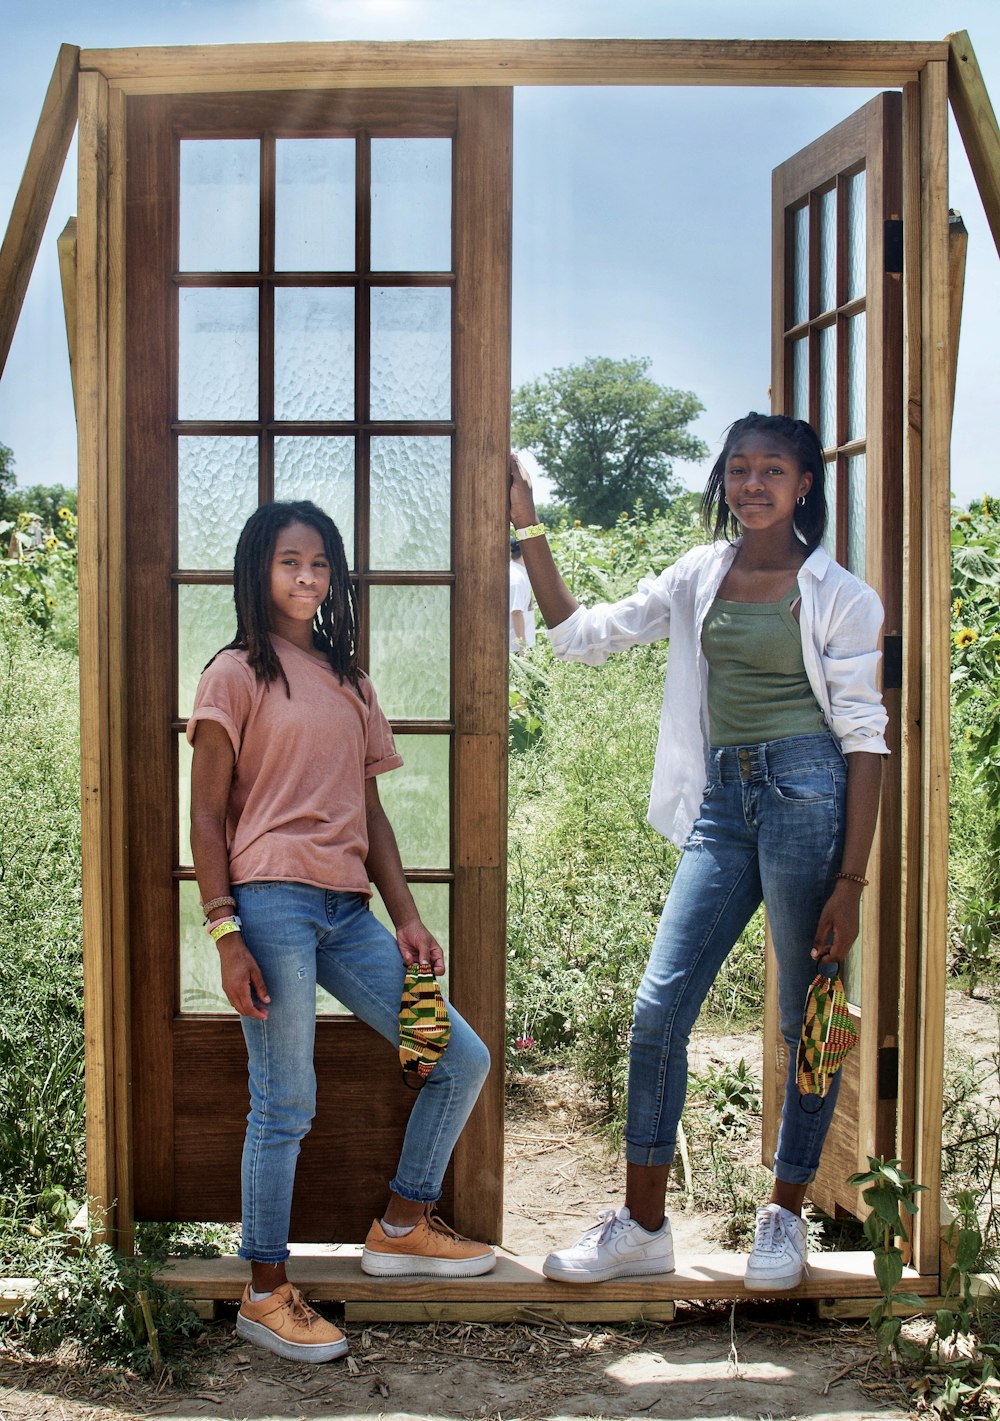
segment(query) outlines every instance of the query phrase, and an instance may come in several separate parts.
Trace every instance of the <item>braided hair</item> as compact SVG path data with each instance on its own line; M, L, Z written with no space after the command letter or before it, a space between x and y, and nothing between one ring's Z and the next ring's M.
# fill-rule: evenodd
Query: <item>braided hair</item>
M725 503L725 472L730 453L740 438L750 433L772 436L786 446L798 463L801 471L812 473L812 482L802 507L795 510L795 528L810 552L821 542L826 526L825 463L820 442L811 424L785 415L767 415L751 412L728 427L723 448L711 471L701 502L701 512L705 527L715 541L723 537L729 542L740 533L741 524Z
M313 645L325 655L342 684L345 679L357 690L362 672L357 663L357 603L351 582L342 538L332 519L309 500L264 503L251 515L240 534L234 562L234 596L238 626L234 640L219 650L236 649L246 651L248 662L258 678L268 685L280 677L290 697L290 687L280 660L270 640L271 622L270 573L279 531L294 523L304 524L320 534L330 569L330 587L316 614L313 629Z

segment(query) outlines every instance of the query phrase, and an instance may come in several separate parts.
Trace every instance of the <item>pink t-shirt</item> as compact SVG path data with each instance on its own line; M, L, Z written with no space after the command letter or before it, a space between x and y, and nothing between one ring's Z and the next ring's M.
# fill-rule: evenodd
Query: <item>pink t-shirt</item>
M280 677L269 685L258 681L243 651L223 650L201 676L186 734L193 744L198 721L214 720L226 728L236 757L226 820L232 883L266 880L296 881L319 887L371 895L365 864L368 842L364 795L366 779L403 765L369 679L363 675L358 692L346 679L342 685L330 667L276 635L271 638L289 682L290 698Z

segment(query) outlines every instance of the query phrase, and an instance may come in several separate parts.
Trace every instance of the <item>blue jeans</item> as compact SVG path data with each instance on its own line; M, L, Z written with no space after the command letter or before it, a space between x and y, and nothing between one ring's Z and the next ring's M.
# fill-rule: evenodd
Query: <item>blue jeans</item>
M626 1158L639 1165L670 1165L687 1087L687 1045L700 1008L723 963L763 898L777 960L780 1030L789 1048L789 1066L773 1173L785 1182L804 1184L814 1177L839 1090L839 1072L826 1098L800 1095L796 1083L796 1056L806 992L818 969L810 955L819 915L834 886L843 848L847 769L845 759L832 735L821 733L744 746L711 749L705 798L675 873L636 1002L631 1040Z
M317 983L398 1049L399 1011L405 968L393 936L369 911L366 897L292 882L252 882L233 887L247 945L259 965L270 999L267 1019L241 1018L249 1059L250 1108L242 1162L243 1231L240 1257L268 1264L289 1257L287 1245L295 1168L301 1144L315 1114L316 1080L313 1060ZM489 1051L450 1005L451 1034L448 1047L415 1097L391 1189L408 1200L432 1202L441 1196L444 1174L459 1135L473 1107L489 1069Z

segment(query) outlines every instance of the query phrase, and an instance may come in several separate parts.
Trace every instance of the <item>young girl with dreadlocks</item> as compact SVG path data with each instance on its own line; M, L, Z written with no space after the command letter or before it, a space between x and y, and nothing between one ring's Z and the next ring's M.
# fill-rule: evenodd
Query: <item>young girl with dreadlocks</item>
M701 503L713 542L690 552L619 604L581 608L565 586L536 517L529 483L512 457L511 516L555 656L601 665L613 651L670 637L666 682L649 809L650 824L683 849L635 1004L630 1050L625 1207L606 1211L573 1247L551 1253L543 1264L547 1276L577 1283L672 1271L675 1261L664 1195L686 1091L688 1039L704 998L738 937L763 898L778 962L780 1026L790 1056L770 1202L760 1210L745 1279L747 1289L771 1292L796 1287L805 1269L806 1229L801 1213L806 1187L815 1174L835 1104L839 1074L826 1097L799 1095L795 1058L807 990L820 962L842 963L858 933L860 897L877 815L886 718L876 680L882 608L874 591L830 559L820 546L826 519L823 453L813 429L802 421L753 413L731 425Z
M297 1154L315 1111L313 1055L317 982L398 1048L400 1002L406 969L415 962L444 971L443 951L421 920L404 877L395 838L379 799L376 777L402 764L371 682L356 664L356 612L342 540L332 520L309 501L260 506L243 528L234 559L237 635L204 669L186 734L193 744L191 841L203 908L218 947L224 992L240 1016L248 1051L251 1103L242 1162L243 1232L240 1256L251 1262L252 1281L246 1288L237 1321L238 1334L288 1358L319 1362L345 1354L348 1344L341 1332L309 1308L285 1276L290 1211ZM432 1214L448 1161L489 1069L489 1053L452 1007L449 1042L414 1101L385 1213L371 1225L361 1267L377 1275L474 1276L494 1267L493 1249L457 1235ZM372 882L378 888L396 929L394 937L368 909Z

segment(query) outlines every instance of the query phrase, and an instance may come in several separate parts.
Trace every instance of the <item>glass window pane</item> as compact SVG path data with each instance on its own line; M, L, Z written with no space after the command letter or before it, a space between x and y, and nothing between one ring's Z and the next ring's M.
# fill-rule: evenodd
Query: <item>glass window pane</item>
M451 412L451 292L443 288L372 288L371 299L371 418L380 420L449 419Z
M275 293L275 418L285 420L348 420L354 417L355 352L354 291L350 288L302 288L278 288Z
M277 271L353 271L355 267L355 140L346 138L328 139L310 138L276 140L276 201L275 262Z
M274 498L281 501L311 500L331 516L341 534L349 566L354 565L354 525L355 445L353 436L289 436L276 436L274 443Z
M193 859L190 844L190 806L191 792L190 779L193 748L188 742L184 734L180 733L177 738L178 750L178 809L179 821L178 866L192 867Z
M836 540L837 524L837 482L836 461L825 462L825 499L827 510L827 521L821 544L830 557L835 559L837 554Z
M258 271L259 263L260 144L257 139L182 140L180 146L180 172L179 269L183 271Z
M373 586L370 590L370 617L371 675L383 710L390 718L413 719L448 719L450 712L450 589L446 587L399 587Z
M179 297L179 332L178 415L183 420L252 420L258 416L258 294L256 289L216 288L180 290Z
M821 195L819 202L820 249L819 300L819 312L831 310L837 306L836 281L836 191L832 189Z
M847 348L848 362L847 379L848 385L847 440L865 438L866 428L866 314L862 312L847 322Z
M808 421L809 417L809 373L808 358L809 342L807 336L794 342L792 348L792 417Z
M196 882L188 880L179 883L180 969L180 1011L187 1013L223 1013L235 1015L235 1011L222 991L218 951L203 925L203 914L199 905L200 893Z
M258 488L258 447L256 437L195 437L181 435L178 440L178 566L184 570L231 569L237 540L244 523L257 506Z
M371 266L373 271L449 271L451 267L451 140L446 138L372 139L371 150Z
M448 868L450 863L449 842L449 784L450 738L446 735L399 735L395 737L397 748L405 762L403 767L379 777L378 786L381 800L395 832L404 867Z
M446 570L450 568L451 440L447 437L372 437L371 446L370 500L371 504L371 567L379 569L425 569Z
M847 289L844 298L848 300L865 294L867 289L866 272L867 251L866 230L866 174L864 170L847 180L846 191L847 209Z
M823 327L818 333L819 347L819 427L817 431L822 446L826 448L835 446L837 442L836 413L836 325Z
M199 678L205 666L214 654L233 639L237 627L232 587L227 585L183 585L178 588L178 715L183 718L190 714Z
M862 1003L863 956L864 946L864 930L862 924L857 938L850 952L840 968L844 990L848 1002L861 1009Z
M809 313L809 283L808 206L804 205L794 211L793 283L792 288L792 324L798 324L808 319Z
M450 888L448 884L409 883L409 887L421 919L446 953L446 971L438 980L442 992L447 996L449 975L447 968L447 959L449 948L449 936ZM349 1015L345 1008L319 988L317 994L317 1010L325 1014ZM373 890L371 901L371 910L375 916L390 932L394 932L392 920L377 890Z
M858 455L847 460L848 499L847 564L848 570L864 580L866 569L866 455Z

